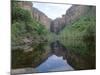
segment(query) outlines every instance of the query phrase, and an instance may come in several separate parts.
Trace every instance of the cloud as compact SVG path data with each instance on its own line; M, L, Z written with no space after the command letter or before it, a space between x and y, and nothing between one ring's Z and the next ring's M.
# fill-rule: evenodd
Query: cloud
M33 3L33 7L34 7L46 14L49 18L54 19L58 17L60 17L67 12L65 11L69 9L67 8L69 8L73 5L62 4L58 4L44 3Z

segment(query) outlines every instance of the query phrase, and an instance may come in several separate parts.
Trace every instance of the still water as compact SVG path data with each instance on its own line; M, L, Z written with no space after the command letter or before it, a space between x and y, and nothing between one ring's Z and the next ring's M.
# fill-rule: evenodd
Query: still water
M44 72L57 71L64 71L71 70L69 71L74 70L74 68L70 66L65 58L66 51L64 47L58 42L60 41L55 41L57 42L53 42L51 45L52 52L51 56L47 57L49 58L45 60L47 61L45 61L36 68L36 71L39 72Z
M31 53L35 56L33 57L32 58L28 56L29 55L31 54L28 54L27 57L28 57L27 60L28 58L27 62L26 60L23 62L22 58L23 59L22 57L20 58L22 59L18 62L21 64L16 65L16 61L15 64L15 68L17 65L17 68L12 70L12 74L15 74L13 75L17 74L28 73L26 74L30 73L45 72L49 72L53 71L51 72L60 71L69 71L78 70L91 69L92 62L89 63L86 61L81 57L79 57L81 56L77 54L68 49L66 49L64 45L63 45L58 41L54 41L56 42L53 42L49 45L47 46L50 47L50 52L46 52L42 50L38 50L38 48L36 51L32 52L29 53ZM23 57L25 57L24 59L26 59L26 58L26 54L22 53L23 52L19 52L20 51L18 50L14 50L14 52L17 53L21 53L18 55L21 56L23 55L21 54L24 54ZM46 48L46 51L48 51L48 48ZM33 62L31 64L31 62L33 58ZM29 64L29 60L30 58L30 62ZM15 52L15 51L19 51L18 52ZM23 65L24 62L25 65ZM14 54L16 55L18 54L16 54Z
M57 56L53 54L53 55L50 56L46 61L36 68L37 71L39 72L43 72L56 71L60 71L71 70L75 70L66 62L68 61L64 60L62 56L60 57Z

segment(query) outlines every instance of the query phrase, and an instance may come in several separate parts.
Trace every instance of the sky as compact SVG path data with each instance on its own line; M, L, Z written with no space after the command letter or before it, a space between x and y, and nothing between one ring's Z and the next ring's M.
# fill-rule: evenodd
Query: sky
M66 13L66 9L67 10L73 5L62 4L58 4L44 3L35 3L34 1L33 6L34 7L41 11L49 17L49 18L54 19L55 19L62 16L62 15Z

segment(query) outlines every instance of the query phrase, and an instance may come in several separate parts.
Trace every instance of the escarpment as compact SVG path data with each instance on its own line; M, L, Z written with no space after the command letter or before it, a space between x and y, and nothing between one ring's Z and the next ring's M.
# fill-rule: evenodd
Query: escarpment
M32 4L32 2L24 1L22 2L18 2L19 6L24 9L28 10L31 14L32 18L36 20L37 21L38 21L42 24L48 29L50 29L50 27L51 19L47 17L44 13L40 11L36 8L34 6L33 7L34 3Z
M50 29L50 27L51 19L46 16L45 14L34 7L33 8L32 12L33 10L32 15L33 13L33 18L37 21L38 21L42 24L48 29Z
M66 12L64 15L63 14L61 18L57 18L51 22L51 25L50 30L53 32L58 33L67 25L69 25L74 22L78 20L79 18L80 20L80 17L85 15L90 12L94 14L95 14L95 7L94 6L90 6L78 5L72 5Z
M35 43L34 37L35 38L39 37L36 35L35 37L35 30L37 30L36 34L39 34L40 36L41 31L42 33L41 29L38 28L39 29L32 29L32 27L35 28L34 26L36 25L37 28L39 26L37 25L42 26L44 26L46 30L47 28L48 32L50 29L50 31L58 34L65 26L70 25L72 25L70 24L78 20L79 19L81 18L79 17L92 13L90 14L95 14L95 9L97 9L93 6L76 5L72 5L68 10L66 10L65 14L61 15L63 16L59 18L59 17L53 20L51 19L41 11L34 7L34 3L27 1L18 1L18 7L19 7L23 9L28 10L31 15L32 19L35 23L30 25L31 24L23 23L25 22L18 23L20 22L16 23L18 22L14 23L14 25L12 26L16 26L14 27L12 27L13 32L14 31L13 33L14 37L13 37L16 42L12 42L13 45L13 43L16 44L18 43L19 45L14 47L17 48L19 47L20 49L19 43L21 42L21 44L26 44L20 47L24 47L26 45L30 45L34 43ZM15 22L16 18L22 20L20 21L24 20L26 22L27 19L28 21L27 17L30 17L25 15L27 14L21 10L20 14L19 12L19 8L18 10L18 14L17 15L19 16L16 16L16 12L15 15L14 19L15 18L14 22ZM19 24L18 32L16 31L17 30L17 29L16 28L17 26L18 27ZM27 32L26 34L26 30L27 31L33 32L31 33ZM23 36L21 36L20 38L19 34ZM14 28L16 29L16 30L14 30L13 30ZM32 34L34 31L34 35ZM40 39L37 40L40 40L41 39L42 41L41 37ZM27 48L30 46L26 46ZM25 35L24 37L23 34ZM56 14L55 12L54 14ZM26 20L25 19L26 16ZM23 18L24 16L24 19ZM36 42L37 44L37 41Z

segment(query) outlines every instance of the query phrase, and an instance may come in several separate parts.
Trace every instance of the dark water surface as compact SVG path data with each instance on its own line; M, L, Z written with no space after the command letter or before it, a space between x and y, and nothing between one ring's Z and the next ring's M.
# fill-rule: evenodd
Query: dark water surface
M61 71L74 70L73 66L72 68L71 65L69 65L66 58L64 57L66 57L66 53L67 51L65 47L58 42L60 41L56 41L56 42L51 43L51 56L47 57L49 58L45 60L47 61L45 61L37 67L36 66L36 71L39 72L43 72L56 71Z
M91 65L92 61L89 64L88 61L84 60L79 54L77 54L71 50L64 48L66 47L59 42L60 41L57 41L53 42L49 45L48 46L47 48L44 49L44 47L42 50L43 44L39 45L39 47L35 50L28 52L23 52L23 50L12 50L14 51L13 55L15 55L13 59L14 63L14 67L16 68L12 69L12 74L19 74L28 73L26 74L31 73L46 72L64 71L69 71L78 70L93 69L96 67L91 67L92 63ZM48 50L48 48L49 46L50 50ZM19 59L20 57L20 61ZM88 60L90 60L89 58ZM17 59L17 63L16 61Z

